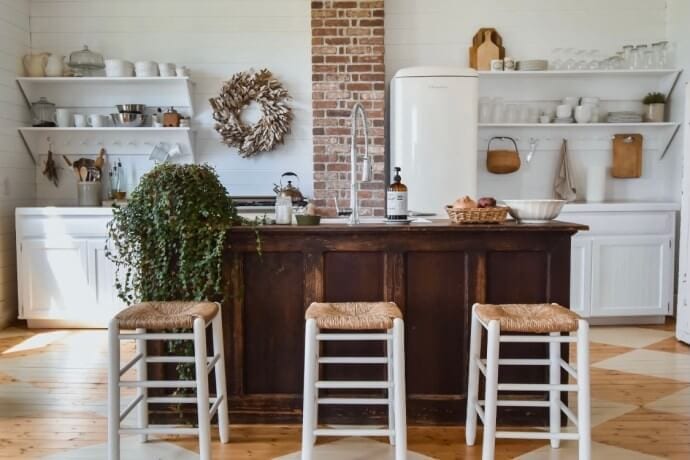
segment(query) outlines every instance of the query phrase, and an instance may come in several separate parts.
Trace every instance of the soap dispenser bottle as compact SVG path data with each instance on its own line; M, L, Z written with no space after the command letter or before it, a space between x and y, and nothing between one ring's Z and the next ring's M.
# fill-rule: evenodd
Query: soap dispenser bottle
M400 174L401 168L399 167L394 167L395 174L392 182L387 191L387 199L386 216L388 220L408 220L408 208L407 204L408 190L407 186L402 183Z

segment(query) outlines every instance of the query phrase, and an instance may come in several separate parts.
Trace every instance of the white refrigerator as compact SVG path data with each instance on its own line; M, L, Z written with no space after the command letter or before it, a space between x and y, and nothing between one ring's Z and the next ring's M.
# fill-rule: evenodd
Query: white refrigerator
M477 187L477 119L478 75L473 69L445 67L416 67L403 69L397 72L391 83L391 105L390 172L396 167L401 167L402 182L408 186L408 209L412 212L445 215L444 206L453 202L458 196L469 195L476 199Z
M678 339L690 345L690 87L686 83L685 92L685 119L683 125L684 140L683 155L682 193L681 216L681 227L679 261L678 291L676 333Z

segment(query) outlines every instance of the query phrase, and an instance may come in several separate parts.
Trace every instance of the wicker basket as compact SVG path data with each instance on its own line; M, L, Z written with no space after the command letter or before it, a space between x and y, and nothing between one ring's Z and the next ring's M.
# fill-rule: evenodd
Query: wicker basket
M461 224L478 224L501 223L505 221L507 216L508 211L508 207L475 208L454 208L450 206L446 206L446 210L450 220L454 223Z

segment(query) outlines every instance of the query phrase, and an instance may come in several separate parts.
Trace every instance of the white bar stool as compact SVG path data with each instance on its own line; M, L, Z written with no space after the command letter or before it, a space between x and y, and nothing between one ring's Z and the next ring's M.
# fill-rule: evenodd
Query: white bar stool
M395 460L404 460L407 454L404 343L404 325L401 312L394 302L354 302L350 303L312 303L306 311L302 447L302 460L311 460L317 436L388 436L391 444L395 446ZM366 405L387 405L389 426L383 430L365 426L347 429L318 427L318 405ZM319 364L383 364L387 366L387 379L383 381L327 381L319 379ZM386 341L386 357L328 357L319 355L319 343L326 341ZM387 398L367 398L319 397L319 389L387 389ZM350 332L322 333L320 329L343 330ZM361 332L384 330L386 332Z
M145 443L149 434L172 434L199 435L200 459L211 460L211 444L210 421L214 414L218 412L220 439L223 444L229 442L227 394L225 374L221 309L219 304L210 302L147 302L133 305L122 311L111 320L108 329L109 357L108 382L108 460L120 460L120 434L139 434ZM159 425L154 427L148 423L148 403L196 403L198 412L198 428ZM195 380L147 380L147 363L187 363L195 365ZM146 340L194 340L194 356L147 356ZM150 388L196 388L196 397L149 397L146 392ZM136 355L123 367L120 363L120 340L136 340ZM137 389L137 397L120 413L120 388L133 387ZM138 428L122 428L121 423L136 406L138 410ZM209 398L208 374L215 370L217 397ZM206 342L206 327L212 324L213 356L208 358ZM137 380L121 380L122 376L136 364ZM152 330L162 331L171 329L193 329L188 333L148 332ZM135 333L121 333L121 329L134 329Z
M472 310L466 428L466 444L472 446L475 442L478 416L484 422L482 460L494 460L496 438L527 439L549 439L552 448L559 448L561 440L579 440L579 460L591 460L590 388L588 323L573 312L557 304L517 304L491 305L475 304ZM498 406L527 407L549 407L549 432L496 431L496 414ZM531 365L549 365L549 384L530 384L498 383L498 365L524 366ZM499 348L501 343L549 343L549 359L499 359ZM498 391L549 391L549 401L525 400L498 400ZM560 350L561 344L577 342L577 370L561 358ZM560 398L562 391L577 392L578 410L577 416ZM561 433L561 411L578 428L576 433ZM480 371L486 377L484 401L478 400L479 376ZM487 330L487 344L486 359L481 359L482 326ZM578 382L574 384L561 384L561 370L565 371ZM513 332L531 335L501 335L502 332ZM575 335L561 335L576 331Z

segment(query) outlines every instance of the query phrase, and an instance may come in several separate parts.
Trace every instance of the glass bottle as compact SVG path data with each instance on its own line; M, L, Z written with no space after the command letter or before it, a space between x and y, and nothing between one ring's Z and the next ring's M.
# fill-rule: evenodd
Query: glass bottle
M387 202L386 215L388 220L408 220L407 198L408 192L407 186L402 183L400 174L401 168L399 167L394 167L395 173L392 184L388 187L387 196Z

